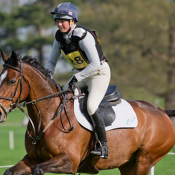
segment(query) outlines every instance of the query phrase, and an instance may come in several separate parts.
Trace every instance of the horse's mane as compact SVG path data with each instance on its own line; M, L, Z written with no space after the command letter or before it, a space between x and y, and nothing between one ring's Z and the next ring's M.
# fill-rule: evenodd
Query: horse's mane
M27 56L27 55L23 57L22 60L24 62L30 65L35 68L39 71L53 83L54 83L56 87L62 88L62 86L61 86L57 83L55 81L52 77L52 72L47 69L44 68L41 64L42 63L40 63L35 59L37 58L32 58L31 56ZM20 59L19 53L18 56Z
M25 56L22 58L22 62L23 61L28 64L40 71L45 77L46 75L46 77L51 79L51 72L47 69L44 68L36 59L31 57L32 56Z

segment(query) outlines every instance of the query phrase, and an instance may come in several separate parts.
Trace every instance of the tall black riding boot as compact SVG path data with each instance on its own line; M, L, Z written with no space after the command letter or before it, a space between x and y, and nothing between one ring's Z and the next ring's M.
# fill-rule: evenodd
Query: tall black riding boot
M97 156L101 156L99 157L106 159L108 158L108 150L107 141L105 127L104 121L99 110L99 108L91 117L94 127L95 131L97 135L101 145L96 148L95 150L91 151L91 154L93 154Z

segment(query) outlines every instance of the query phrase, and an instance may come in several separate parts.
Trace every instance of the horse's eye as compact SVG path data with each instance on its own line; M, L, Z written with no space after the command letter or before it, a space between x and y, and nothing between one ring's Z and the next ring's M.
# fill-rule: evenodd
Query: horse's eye
M16 81L17 80L10 80L9 84L14 84Z

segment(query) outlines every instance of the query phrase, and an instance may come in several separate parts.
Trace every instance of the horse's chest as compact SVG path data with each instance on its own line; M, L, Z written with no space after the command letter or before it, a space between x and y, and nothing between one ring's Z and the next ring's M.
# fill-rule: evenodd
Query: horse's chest
M53 158L56 153L54 153L54 150L52 148L48 147L46 143L42 142L40 144L40 141L34 145L31 144L33 143L27 144L26 145L27 155L28 153L29 157L33 158L37 157L37 159L45 161L50 159Z

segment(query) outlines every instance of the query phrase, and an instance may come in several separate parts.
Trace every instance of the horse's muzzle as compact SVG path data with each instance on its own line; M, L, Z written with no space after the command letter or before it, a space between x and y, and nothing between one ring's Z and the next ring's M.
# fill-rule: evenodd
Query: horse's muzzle
M0 111L0 123L4 122L5 120L6 114L5 113Z
M0 109L0 123L5 122L6 118L7 118L7 114L10 110L10 108L9 108L5 110L5 113L2 109L2 112Z

